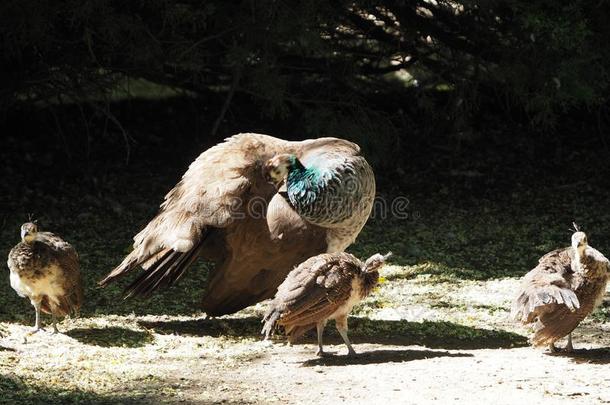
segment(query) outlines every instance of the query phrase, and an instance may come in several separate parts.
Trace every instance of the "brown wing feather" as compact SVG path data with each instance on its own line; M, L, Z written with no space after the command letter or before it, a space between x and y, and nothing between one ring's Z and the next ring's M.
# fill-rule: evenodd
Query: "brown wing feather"
M571 287L571 282L573 275L570 265L571 261L569 249L559 249L543 256L536 267L524 276L519 293L513 304L512 313L514 318L524 323L532 323L539 315L553 310L559 305L564 305L568 311L572 311L580 307L578 299Z
M152 269L158 261L151 263L152 259L165 256L169 250L185 253L195 248L204 233L210 227L226 227L234 220L236 202L243 201L243 195L260 175L259 158L264 153L274 154L283 151L285 141L263 135L253 134L241 134L229 138L224 142L205 151L193 162L176 186L168 192L157 216L141 231L134 238L134 250L109 274L99 283L103 286L145 262Z
M59 306L50 305L47 312L60 316L65 316L70 314L74 314L78 315L84 300L84 292L80 270L79 258L77 253L73 246L56 235L48 232L39 232L37 238L44 242L47 246L51 246L53 250L55 258L63 271L61 279L63 289L66 293L57 299L59 300Z

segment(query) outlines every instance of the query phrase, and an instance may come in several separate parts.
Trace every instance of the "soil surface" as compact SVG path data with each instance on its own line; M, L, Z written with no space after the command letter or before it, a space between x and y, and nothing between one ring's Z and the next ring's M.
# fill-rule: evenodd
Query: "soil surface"
M464 401L479 403L562 403L577 404L610 403L610 376L607 365L610 361L609 323L590 317L574 334L575 352L553 354L527 346L527 330L513 324L506 309L518 280L511 278L483 281L430 282L428 277L398 278L402 268L388 265L382 272L386 280L375 294L358 307L350 321L350 335L358 354L350 357L331 323L326 328L325 348L331 355L321 358L315 355L317 347L312 334L291 347L279 335L271 342L261 341L258 335L265 302L229 317L207 319L201 313L190 316L123 316L111 315L64 321L60 325L61 334L53 334L49 331L27 336L30 326L14 323L1 323L5 333L0 354L2 402L27 399L33 402L122 403L380 403L387 402L411 404Z

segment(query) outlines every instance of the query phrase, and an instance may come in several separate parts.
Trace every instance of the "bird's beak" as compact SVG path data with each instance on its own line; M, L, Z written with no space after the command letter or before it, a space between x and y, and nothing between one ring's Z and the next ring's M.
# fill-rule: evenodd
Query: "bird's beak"
M267 182L272 184L277 188L279 188L283 182L283 179L279 179L279 180L270 175L271 171L267 166L263 171L263 176Z
M274 179L270 177L268 181L275 186L275 188L279 189L282 185L284 181L283 179L279 180Z
M265 180L269 183L275 183L274 179L273 178L270 174L268 170L265 170L264 175Z

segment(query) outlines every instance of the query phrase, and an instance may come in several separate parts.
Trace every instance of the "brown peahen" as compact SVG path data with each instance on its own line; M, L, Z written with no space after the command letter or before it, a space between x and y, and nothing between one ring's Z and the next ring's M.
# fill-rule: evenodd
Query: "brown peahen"
M319 253L342 251L354 241L370 215L375 194L375 180L372 170L356 144L335 137L292 142L260 134L245 133L234 136L202 153L190 166L179 183L167 194L158 214L134 239L134 250L99 284L103 286L141 266L143 270L126 288L126 296L148 296L159 288L171 286L199 258L214 262L203 301L203 308L208 315L215 316L231 313L270 297L292 268L304 260Z

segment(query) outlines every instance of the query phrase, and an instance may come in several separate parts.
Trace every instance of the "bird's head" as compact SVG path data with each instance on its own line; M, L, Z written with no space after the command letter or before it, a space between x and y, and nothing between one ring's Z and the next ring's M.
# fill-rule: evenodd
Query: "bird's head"
M24 223L21 227L21 237L22 241L28 243L32 241L35 237L37 232L38 232L38 226L35 220L34 222L30 222Z
M297 165L298 159L294 154L278 154L266 162L263 168L263 174L266 180L278 187L279 187L286 178L290 170Z
M587 237L585 233L581 231L579 231L577 227L574 227L578 230L572 235L571 242L572 240L572 247L582 256L584 253L588 245Z
M372 256L367 259L364 265L364 271L366 272L370 272L378 270L386 261L388 258L392 256L392 252L388 252L386 255L382 255L378 253Z

